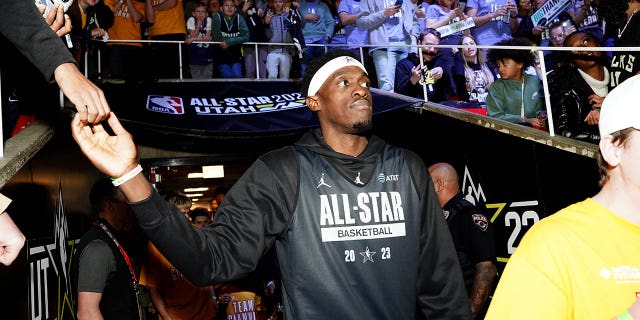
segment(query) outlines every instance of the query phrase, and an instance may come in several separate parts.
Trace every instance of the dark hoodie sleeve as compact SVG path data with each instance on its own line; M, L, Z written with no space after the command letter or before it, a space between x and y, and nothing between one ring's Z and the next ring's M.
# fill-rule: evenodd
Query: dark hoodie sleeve
M415 65L408 59L404 59L399 61L396 67L395 80L395 92L408 96L413 97L423 98L422 91L422 87L416 83L416 85L412 84L410 80L412 73L412 69Z
M0 32L42 73L46 80L50 82L54 81L54 71L59 65L69 62L76 63L69 50L58 36L51 29L46 23L32 0L9 0L5 1L0 1Z
M412 173L412 177L417 189L422 196L421 201L423 216L421 230L421 249L418 274L417 287L416 319L472 319L470 308L468 302L461 269L450 233L435 193L432 180L421 158L415 153L405 150L405 157Z
M141 226L151 241L169 261L195 285L200 286L232 280L247 274L255 269L260 259L274 243L276 236L285 229L290 218L290 209L297 194L295 187L299 171L292 167L282 170L278 163L291 163L281 158L295 156L285 151L265 155L257 160L235 184L226 195L216 214L213 223L202 229L194 228L176 208L165 201L154 191L150 198L132 205ZM277 161L267 161L273 158Z

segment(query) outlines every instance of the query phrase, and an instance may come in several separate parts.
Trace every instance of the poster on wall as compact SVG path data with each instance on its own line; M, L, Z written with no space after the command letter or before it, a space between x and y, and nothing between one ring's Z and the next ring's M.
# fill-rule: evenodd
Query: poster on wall
M33 320L66 319L76 319L75 302L72 292L70 272L71 268L71 258L76 241L68 239L69 235L62 196L62 188L59 184L58 197L55 213L53 231L53 237L34 239L27 240L26 247L28 255L29 280L28 291L28 315L24 318Z
M460 174L462 183L461 188L466 200L484 209L494 230L494 239L496 246L496 255L499 271L503 269L511 255L515 250L521 238L531 226L540 221L544 216L544 208L541 202L534 196L530 195L515 199L504 194L502 189L497 190L485 183L481 182L481 170L472 169L472 166L465 164L463 171Z

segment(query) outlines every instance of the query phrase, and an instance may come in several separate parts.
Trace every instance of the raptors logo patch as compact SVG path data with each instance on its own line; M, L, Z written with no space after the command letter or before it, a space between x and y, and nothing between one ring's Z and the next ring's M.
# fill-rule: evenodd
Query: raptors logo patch
M472 217L474 223L480 230L485 231L486 231L488 227L488 223L487 219L484 215L480 214L473 214Z

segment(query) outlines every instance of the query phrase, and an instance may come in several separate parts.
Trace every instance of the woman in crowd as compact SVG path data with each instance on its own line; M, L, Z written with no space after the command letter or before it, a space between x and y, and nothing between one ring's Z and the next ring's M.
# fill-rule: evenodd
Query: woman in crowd
M453 77L456 84L459 101L463 105L476 103L480 106L485 107L486 98L489 92L489 88L496 78L495 71L485 60L481 50L477 45L475 37L468 35L462 38L459 44L467 46L458 51L455 56L455 61Z
M561 67L547 74L552 111L553 123L556 134L593 143L598 143L600 138L598 127L600 108L605 97L608 93L609 75L607 68L609 64L605 54L601 51L576 51L564 52ZM568 35L563 46L572 47L600 47L601 43L590 33L582 31Z
M569 21L555 21L549 28L549 47L562 47L565 39L570 34L576 31L576 27ZM545 54L545 67L547 73L555 69L558 65L560 61L559 60L564 53L564 51L552 50Z

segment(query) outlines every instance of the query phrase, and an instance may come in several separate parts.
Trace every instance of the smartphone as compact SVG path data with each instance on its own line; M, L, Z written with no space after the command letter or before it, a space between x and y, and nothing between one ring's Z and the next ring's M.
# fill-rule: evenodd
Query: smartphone
M402 6L403 2L403 0L396 0L395 4L393 5L398 6Z
M464 9L466 7L466 3L465 1L462 1L458 2L458 7L460 7Z

